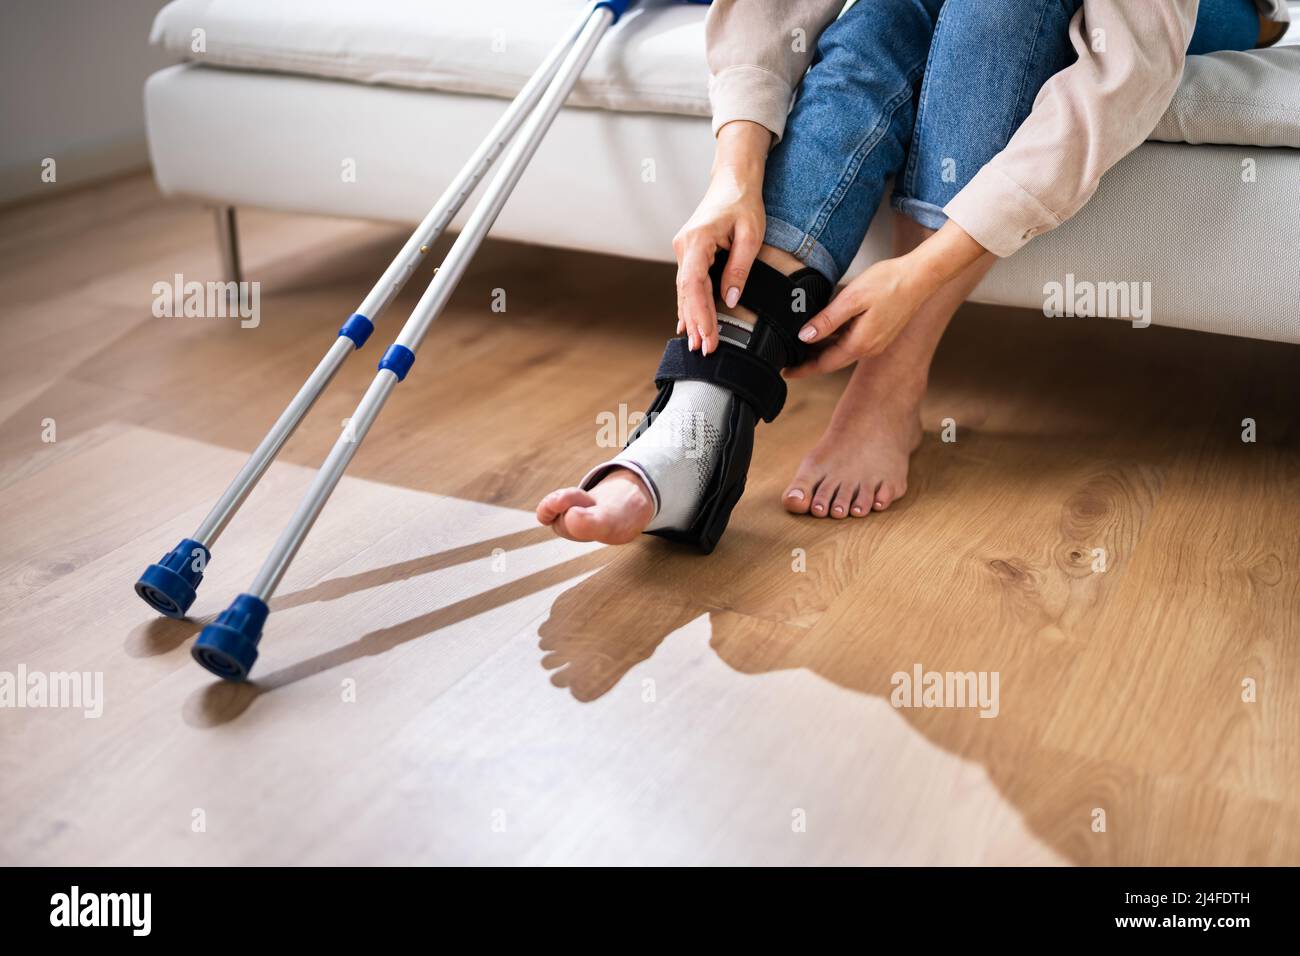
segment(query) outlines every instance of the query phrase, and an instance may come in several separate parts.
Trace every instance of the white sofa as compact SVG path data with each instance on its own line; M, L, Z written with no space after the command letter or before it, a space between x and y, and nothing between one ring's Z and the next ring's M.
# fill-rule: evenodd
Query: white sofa
M226 207L247 206L406 222L418 221L583 4L576 0L174 0L158 14L152 41L188 61L153 74L145 86L146 115L155 176L163 192ZM1191 59L1178 95L1152 139L1107 174L1094 200L1071 221L998 264L973 297L980 302L1041 309L1047 283L1075 280L1151 282L1152 323L1300 343L1300 46ZM703 193L711 156L702 7L659 2L642 3L611 31L499 219L493 234L517 240L659 260L671 259L670 239ZM877 215L855 268L888 252L889 215Z

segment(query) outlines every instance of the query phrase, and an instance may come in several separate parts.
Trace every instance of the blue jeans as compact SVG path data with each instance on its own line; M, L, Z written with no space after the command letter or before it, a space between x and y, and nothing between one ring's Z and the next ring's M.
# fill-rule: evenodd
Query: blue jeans
M764 193L767 217L765 240L838 282L857 252L890 178L895 180L892 206L925 227L937 230L947 221L942 209L988 161L1000 152L1028 115L1041 85L1076 59L1067 26L1083 0L860 0L822 32L812 67L803 79L782 140L767 159ZM1196 52L1254 47L1260 25L1253 0L1201 0L1196 28L1189 49Z

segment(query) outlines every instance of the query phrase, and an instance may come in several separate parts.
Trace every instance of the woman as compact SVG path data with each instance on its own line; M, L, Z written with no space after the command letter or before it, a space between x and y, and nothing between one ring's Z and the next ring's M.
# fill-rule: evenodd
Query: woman
M757 270L806 285L809 275L837 282L851 263L890 179L894 179L895 257L876 263L824 304L797 333L812 352L787 373L792 378L857 365L824 435L805 457L783 498L788 512L840 519L886 509L906 492L909 457L921 440L919 412L932 356L951 316L994 263L1075 214L1091 197L1102 174L1145 139L1174 96L1186 54L1246 48L1275 40L1286 10L1280 0L1201 0L1132 3L1125 0L859 0L842 13L840 0L715 0L706 25L716 150L709 191L674 241L678 262L678 353L672 360L674 382L653 409L658 415L620 455L589 473L580 486L552 492L538 505L538 518L564 537L624 544L644 530L680 537L699 534L702 510L731 507L716 502L742 403L706 360L721 348L733 351L765 325L741 300ZM787 119L793 87L803 78Z

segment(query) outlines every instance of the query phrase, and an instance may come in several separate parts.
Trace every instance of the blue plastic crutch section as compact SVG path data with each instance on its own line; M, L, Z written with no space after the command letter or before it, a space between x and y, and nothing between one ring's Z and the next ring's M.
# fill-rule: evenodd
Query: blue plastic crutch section
M269 613L267 603L252 595L241 593L215 621L204 628L192 648L192 657L202 666L217 676L230 681L241 681L246 678L258 655L257 646L260 641L263 627Z
M196 590L203 578L203 572L210 557L210 551L196 540L186 538L155 564L151 564L142 574L134 587L139 596L163 615L174 618L183 618L196 597Z
M596 9L603 7L609 9L613 16L612 23L617 23L621 16L636 0L603 0L595 4Z
M353 313L345 322L339 331L338 335L352 340L356 350L362 348L374 329L374 324L369 318L359 313Z
M404 379L415 361L415 355L413 351L405 346L398 344L393 344L387 350L377 366L379 370L387 369L395 375L400 383Z
M623 13L637 1L635 0L602 0L594 5L597 8L603 7L609 9L613 15L612 23L617 23ZM699 5L707 5L711 3L711 0L683 0L687 3Z

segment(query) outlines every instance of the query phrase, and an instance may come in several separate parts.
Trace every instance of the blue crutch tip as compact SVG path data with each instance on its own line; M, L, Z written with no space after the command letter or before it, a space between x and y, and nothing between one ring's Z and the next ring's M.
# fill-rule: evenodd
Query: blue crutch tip
M196 597L196 591L211 553L205 546L191 539L184 539L171 551L146 569L135 584L135 592L159 613L174 618L183 618Z
M257 647L269 609L265 602L252 595L242 594L215 621L204 628L192 649L192 657L208 671L225 680L238 682L246 678L258 655Z

